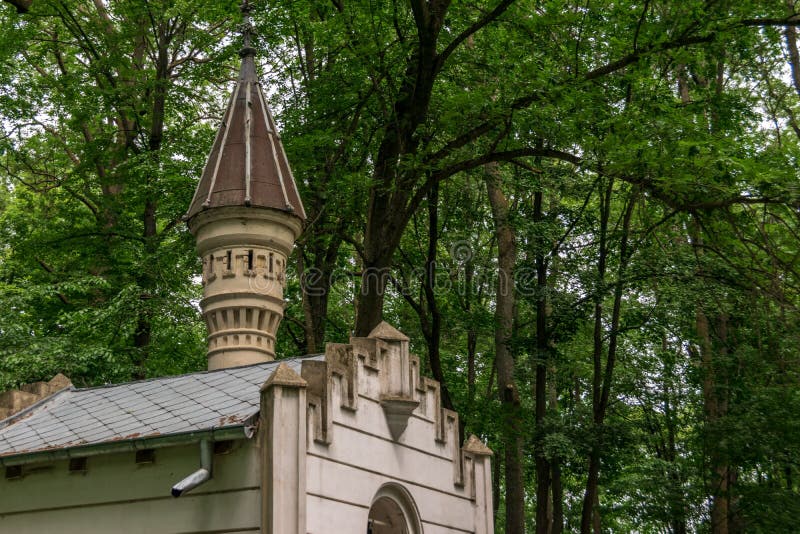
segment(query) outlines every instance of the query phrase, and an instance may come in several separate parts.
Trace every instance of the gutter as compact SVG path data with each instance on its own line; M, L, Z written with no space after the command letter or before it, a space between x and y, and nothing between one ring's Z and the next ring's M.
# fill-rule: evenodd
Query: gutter
M39 462L49 462L124 452L170 447L191 444L206 441L211 443L217 441L249 439L253 437L255 429L254 420L240 425L217 428L206 430L124 440L105 442L96 444L37 451L0 457L0 466L6 467L15 466Z

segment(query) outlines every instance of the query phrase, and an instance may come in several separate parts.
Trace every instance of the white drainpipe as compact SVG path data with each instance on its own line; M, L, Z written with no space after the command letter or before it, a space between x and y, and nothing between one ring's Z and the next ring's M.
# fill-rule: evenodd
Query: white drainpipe
M200 441L200 450L201 468L186 477L172 487L171 491L172 497L179 497L196 487L204 483L210 479L212 475L213 441L205 439Z

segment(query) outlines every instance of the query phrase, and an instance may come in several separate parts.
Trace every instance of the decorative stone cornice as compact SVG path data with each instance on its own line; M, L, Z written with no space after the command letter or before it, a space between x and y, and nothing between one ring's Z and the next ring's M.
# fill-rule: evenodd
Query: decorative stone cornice
M363 406L358 400L379 403L385 417L389 436L396 442L408 441L407 430L414 420L415 439L419 439L421 429L428 429L431 446L448 452L453 464L453 482L455 486L466 489L471 496L483 495L486 491L476 489L476 469L488 469L482 459L491 458L492 451L472 435L461 448L459 441L459 423L458 414L441 406L440 383L421 374L419 357L408 353L409 338L386 322L379 324L366 338L352 337L349 344L327 343L324 361L303 361L301 369L302 378L307 382L307 394L310 441L328 447L335 442L333 418L343 417L347 420Z
M478 437L473 434L469 436L462 449L465 453L469 453L478 456L493 456L493 451L486 446Z
M367 337L370 338L376 338L388 341L403 341L408 342L410 339L404 334L385 321L383 321L373 329Z
M280 363L273 373L267 379L260 389L263 392L270 388L278 386L296 388L304 388L307 386L307 382L290 367L285 363Z
M421 401L408 397L386 396L382 396L380 402L386 416L388 425L392 436L397 441L405 430L408 424L408 420L419 405Z

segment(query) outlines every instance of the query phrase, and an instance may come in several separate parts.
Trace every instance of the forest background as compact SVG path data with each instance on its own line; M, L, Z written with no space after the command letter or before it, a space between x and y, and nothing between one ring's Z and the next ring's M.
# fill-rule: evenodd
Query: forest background
M800 181L798 177L800 91L799 8L794 1L722 0L464 0L257 0L252 6L261 72L309 217L292 259L278 353L289 356L323 351L324 343L367 333L383 318L408 334L428 373L442 383L443 403L461 413L462 433L476 433L493 448L497 532L795 533L800 510L800 292ZM205 369L204 327L198 311L200 263L181 217L187 208L236 73L240 15L237 2L209 0L4 0L0 6L0 390L63 372L79 387Z

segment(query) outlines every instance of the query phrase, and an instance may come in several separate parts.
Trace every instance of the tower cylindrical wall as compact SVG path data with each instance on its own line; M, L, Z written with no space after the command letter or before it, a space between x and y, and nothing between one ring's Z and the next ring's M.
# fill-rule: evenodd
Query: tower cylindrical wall
M295 241L301 230L301 220L292 214L264 208L224 207L201 212L189 221L189 227L196 238L198 255L202 258L204 296L201 302L202 311L208 330L208 370L272 361L275 356L275 336L283 316L284 306L283 293L287 260Z

